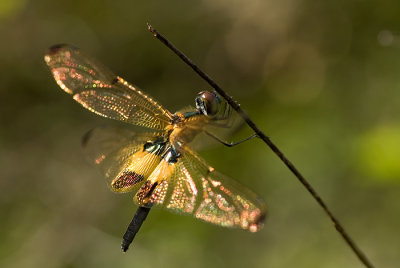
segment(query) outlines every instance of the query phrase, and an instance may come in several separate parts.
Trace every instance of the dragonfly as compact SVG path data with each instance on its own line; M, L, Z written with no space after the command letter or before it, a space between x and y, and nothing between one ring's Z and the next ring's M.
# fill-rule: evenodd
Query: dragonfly
M224 227L236 228L256 232L262 228L266 213L266 206L262 198L246 187L219 172L198 155L192 145L196 137L206 134L229 146L239 144L228 144L208 130L229 127L229 122L232 117L231 108L216 92L202 91L195 97L195 107L191 107L172 113L143 91L114 74L100 63L85 54L79 49L70 45L56 45L48 49L44 59L58 85L83 107L101 116L142 127L147 131L136 131L118 128L96 128L83 137L83 144L90 158L105 176L112 191L119 193L136 192L133 199L139 208L125 235L129 234L129 230L139 219L144 220L150 208L159 207L175 213L191 215L195 218ZM123 249L125 252L131 241L125 241L124 235Z

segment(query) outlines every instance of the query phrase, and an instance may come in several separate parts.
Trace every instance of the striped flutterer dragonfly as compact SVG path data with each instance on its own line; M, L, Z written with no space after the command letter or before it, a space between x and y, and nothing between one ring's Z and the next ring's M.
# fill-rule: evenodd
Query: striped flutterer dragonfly
M266 212L265 202L253 192L235 181L218 172L197 154L191 147L191 141L202 132L223 142L206 129L211 128L226 127L231 117L231 108L216 93L207 91L200 92L195 101L196 108L186 108L175 113L171 113L148 95L112 72L71 45L57 45L50 48L44 58L59 86L85 108L104 117L147 128L151 132L136 132L112 128L94 129L84 137L84 146L94 163L98 166L109 182L112 191L121 193L136 191L134 201L143 212L155 207L161 207L170 211L191 215L198 219L224 227L235 227L255 232L262 227ZM131 225L137 225L138 219L144 220L147 214L140 214L138 210L125 236L122 247L125 252L134 236Z

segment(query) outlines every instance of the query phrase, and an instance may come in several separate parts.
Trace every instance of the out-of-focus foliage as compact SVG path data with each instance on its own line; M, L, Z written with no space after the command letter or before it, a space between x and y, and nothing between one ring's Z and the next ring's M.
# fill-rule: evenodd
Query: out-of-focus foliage
M371 177L375 179L389 179L398 180L400 176L400 167L398 157L400 154L400 128L398 124L397 126L380 126L376 129L373 129L367 132L365 136L360 139L360 147L358 151L359 155L357 157L359 160L360 170L367 175L370 174Z
M81 136L90 128L111 122L83 109L56 85L43 61L45 48L57 43L74 44L100 60L116 73L143 88L172 111L193 103L195 93L209 87L147 31L145 22L150 22L186 53L230 93L309 179L359 245L378 267L395 267L399 264L400 188L400 3L396 1L285 1L255 0L151 1L109 0L97 1L1 0L0 9L0 267L333 267L363 267L336 232L326 216L284 166L262 142L254 140L232 149L219 146L201 153L205 158L221 171L254 189L267 201L270 212L264 229L255 234L220 228L188 218L153 209L127 254L120 252L121 237L135 210L131 194L115 195L108 190L104 179L85 160L80 147ZM237 138L250 133L248 129L238 134Z

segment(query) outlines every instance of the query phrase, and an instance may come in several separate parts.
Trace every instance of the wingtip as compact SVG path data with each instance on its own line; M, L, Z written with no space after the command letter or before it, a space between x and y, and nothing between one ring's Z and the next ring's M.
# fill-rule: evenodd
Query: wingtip
M48 48L48 49L46 54L51 55L57 54L59 51L69 45L65 44L57 44L55 45L54 45Z
M58 53L62 50L68 48L73 50L77 50L78 48L72 45L63 43L59 43L61 44L56 44L48 48L46 55L54 55Z
M263 212L255 219L253 223L252 223L248 226L248 230L253 233L256 232L257 232L263 228L267 215L267 213L265 212Z

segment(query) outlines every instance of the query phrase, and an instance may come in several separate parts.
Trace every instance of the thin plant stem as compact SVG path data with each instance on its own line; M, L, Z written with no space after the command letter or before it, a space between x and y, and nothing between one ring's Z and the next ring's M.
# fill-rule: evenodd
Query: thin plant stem
M359 248L327 206L325 203L306 179L271 140L254 122L249 116L231 96L230 96L219 86L189 58L149 24L147 24L149 31L159 40L170 49L188 65L202 78L221 95L236 112L240 115L250 128L252 128L259 138L263 140L270 148L281 160L300 182L312 196L322 208L331 220L335 228L359 259L366 267L370 268L374 267L363 252Z

